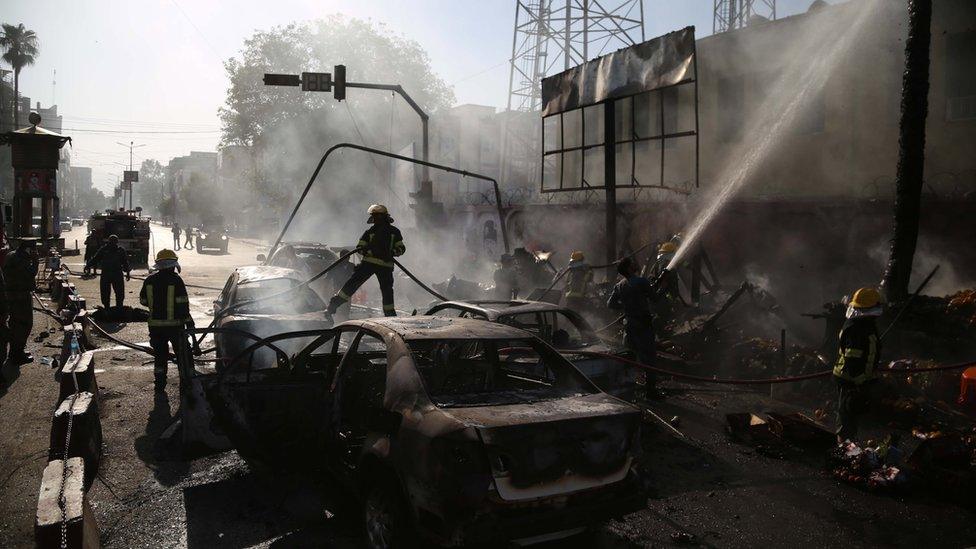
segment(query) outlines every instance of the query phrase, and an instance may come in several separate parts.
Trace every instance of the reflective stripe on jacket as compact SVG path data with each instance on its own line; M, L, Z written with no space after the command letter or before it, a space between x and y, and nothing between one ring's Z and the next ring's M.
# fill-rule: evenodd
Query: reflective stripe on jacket
M876 370L880 359L879 340L877 333L875 319L871 317L847 319L841 331L838 357L833 369L833 376L859 385L876 377Z
M587 263L583 261L571 261L567 268L565 292L565 296L569 298L576 297L585 297L589 287L593 279L593 274Z
M405 246L401 233L398 228L387 223L376 223L363 234L358 244L362 251L363 261L377 265L390 268L394 267L393 258L405 254Z
M148 307L149 311L148 328L181 327L191 320L187 291L181 277L171 269L166 269L155 273L147 277L140 292L140 303Z

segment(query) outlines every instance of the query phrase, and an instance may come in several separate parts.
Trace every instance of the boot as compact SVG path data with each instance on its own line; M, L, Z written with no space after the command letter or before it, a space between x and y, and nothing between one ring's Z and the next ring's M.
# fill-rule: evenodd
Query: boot
M18 351L11 351L9 356L9 360L12 364L16 365L20 365L32 363L34 359L33 355L22 350Z

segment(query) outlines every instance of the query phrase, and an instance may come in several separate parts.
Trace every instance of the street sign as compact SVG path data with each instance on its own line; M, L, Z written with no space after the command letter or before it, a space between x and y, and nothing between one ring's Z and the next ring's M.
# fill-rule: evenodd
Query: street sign
M130 181L124 181L120 183L121 187L120 186L121 190L127 191L131 191L132 189L132 182Z
M123 174L123 181L130 183L134 182L138 182L138 176L139 172L134 170L125 170Z
M302 84L301 78L297 75L287 74L278 74L264 73L263 82L265 85L288 86L298 86Z
M331 81L331 73L302 72L301 77L301 89L304 91L319 91L326 92L331 91L332 86Z

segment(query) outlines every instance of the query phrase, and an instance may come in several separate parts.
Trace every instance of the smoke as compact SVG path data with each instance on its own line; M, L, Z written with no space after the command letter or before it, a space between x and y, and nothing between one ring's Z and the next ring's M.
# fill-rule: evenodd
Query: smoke
M783 58L789 60L775 84L768 89L766 99L746 122L743 138L732 149L714 182L719 188L716 193L714 187L685 232L685 245L681 247L668 268L673 268L686 259L687 254L720 211L747 185L756 181L755 175L758 169L778 153L783 142L804 122L817 95L822 92L827 81L846 61L858 38L863 38L865 28L880 0L863 0L832 9L809 14L809 19L784 46Z

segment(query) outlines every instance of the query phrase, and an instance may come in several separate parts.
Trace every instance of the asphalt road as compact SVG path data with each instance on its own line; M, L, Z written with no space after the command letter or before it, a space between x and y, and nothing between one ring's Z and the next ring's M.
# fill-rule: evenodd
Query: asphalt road
M747 390L671 384L672 396L651 406L661 417L680 417L680 437L650 418L646 424L645 465L652 475L653 490L646 509L607 524L592 536L571 542L551 543L548 547L646 547L676 544L715 547L838 547L915 546L966 547L976 544L976 521L973 513L929 495L894 497L871 494L838 482L823 472L821 455L777 459L730 441L724 431L726 412L794 411L793 405ZM356 509L325 480L282 473L252 470L232 451L189 460L158 440L177 410L177 376L171 367L166 396L153 395L150 357L100 341L96 361L104 439L103 462L90 496L105 547L356 547L362 544ZM0 397L0 547L30 547L40 476L45 463L52 412L57 393L51 370L39 362L22 367L19 378ZM261 249L254 244L233 240L227 255L179 251L184 279L191 285L221 287L234 266L252 263ZM206 325L216 289L190 288L191 310L199 325ZM121 338L139 342L148 341L144 323L112 327ZM74 280L92 310L97 303L97 280ZM153 227L156 247L171 245L173 239L166 228ZM37 357L57 353L44 342L30 342ZM127 304L136 304L140 281L127 284ZM49 324L39 313L35 317L35 334ZM66 258L72 270L80 270L80 259Z

